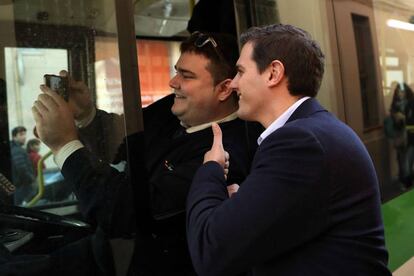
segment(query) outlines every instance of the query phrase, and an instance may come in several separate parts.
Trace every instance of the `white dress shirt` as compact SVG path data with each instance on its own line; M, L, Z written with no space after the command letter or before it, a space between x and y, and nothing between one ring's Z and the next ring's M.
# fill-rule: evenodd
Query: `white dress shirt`
M273 122L271 124L268 128L266 128L264 132L261 134L257 140L258 145L260 145L263 141L266 138L272 133L285 124L296 109L306 100L310 98L311 97L306 96L306 97L301 98L292 105L283 113Z

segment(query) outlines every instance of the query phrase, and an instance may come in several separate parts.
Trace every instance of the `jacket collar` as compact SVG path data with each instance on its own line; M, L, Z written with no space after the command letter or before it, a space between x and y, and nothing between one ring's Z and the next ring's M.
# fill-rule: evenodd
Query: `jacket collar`
M288 123L297 119L303 118L307 117L312 114L321 111L326 111L326 109L322 107L318 101L314 98L310 98L306 100L293 112L293 113L287 121L286 123Z

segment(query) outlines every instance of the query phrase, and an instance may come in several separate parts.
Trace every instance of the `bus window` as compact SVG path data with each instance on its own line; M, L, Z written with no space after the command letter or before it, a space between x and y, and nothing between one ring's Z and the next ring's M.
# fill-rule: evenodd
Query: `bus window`
M352 14L352 22L355 36L355 40L358 60L359 78L360 83L362 108L363 114L363 121L364 129L371 128L380 125L379 114L378 94L377 83L377 78L375 64L371 62L374 58L374 51L372 43L373 43L368 17L355 14Z
M171 93L171 89L169 86L169 81L175 73L174 66L179 54L179 42L173 41L153 40L137 39L138 63L142 106L144 107Z
M175 73L174 66L179 56L179 47L180 41L188 35L187 26L193 8L192 1L160 1L146 2L142 1L135 4L135 16L134 14L138 64L142 107L144 107L171 93L171 89L169 86L169 81Z
M43 75L68 69L68 51L64 49L30 48L10 47L6 47L4 52L5 54L5 61L8 119L10 141L18 141L12 137L13 129L19 126L23 126L26 130L26 136L20 142L26 144L26 151L29 157L31 169L26 166L19 168L19 164L12 167L12 180L15 180L17 174L34 174L33 182L29 183L25 183L21 181L22 185L29 185L24 189L20 187L16 187L14 203L21 206L32 205L44 205L50 203L73 201L74 196L70 189L65 187L63 179L59 169L51 158L45 158L43 162L39 159L48 155L49 149L36 138L34 132L35 122L30 111L34 101L36 100L39 92L39 84L44 83ZM39 186L39 181L42 181L45 189L44 195L36 201L31 201L35 196ZM12 154L17 154L12 143ZM42 164L38 172L38 163ZM11 158L21 158L16 156L11 156Z
M89 148L101 158L111 161L125 134L123 119L124 109L119 57L115 7L115 1L100 3L80 1L63 3L44 1L28 1L23 0L1 4L0 23L1 34L0 77L4 83L2 91L2 133L2 142L7 150L2 153L2 165L0 172L15 185L16 191L6 199L8 204L63 213L76 213L77 200L70 186L66 183L58 167L49 153L49 148L37 140L34 131L35 124L31 110L33 103L41 92L39 86L44 83L43 75L48 74L58 74L62 70L68 71L73 80L83 83L89 93L92 105L109 113L115 114L121 121L112 132L117 133L117 137L94 137L93 142L85 141L84 145ZM57 211L60 205L64 209Z
M91 238L96 230L96 223L80 214L78 200L74 193L74 187L62 176L60 168L54 160L47 145L38 142L34 129L35 124L32 114L33 103L41 92L40 88L45 74L59 74L62 69L66 71L85 97L88 104L73 111L82 144L95 156L109 163L118 171L126 171L126 162L113 162L115 154L121 154L128 161L127 147L119 148L129 123L124 106L126 94L137 95L139 90L127 91L121 87L128 81L121 77L120 42L118 31L132 30L133 26L122 23L116 13L123 14L133 9L123 5L127 1L48 1L17 0L13 1L0 1L0 201L1 208L0 233L0 274L56 275L75 267L74 262L82 268L80 275L92 275L97 271L93 256L89 256L90 250L88 243L80 242ZM95 132L88 130L96 108L114 117L112 124L100 124L94 127ZM64 254L51 255L64 249L70 243L75 243L76 256L88 256L73 259ZM140 111L139 99L130 101L136 111ZM128 82L137 82L136 74ZM119 268L117 258L115 270ZM133 40L126 42L135 45Z

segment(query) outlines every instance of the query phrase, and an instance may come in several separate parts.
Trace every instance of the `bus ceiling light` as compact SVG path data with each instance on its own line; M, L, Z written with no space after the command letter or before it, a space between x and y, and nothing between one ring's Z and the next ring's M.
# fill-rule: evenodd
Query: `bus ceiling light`
M387 26L394 28L401 29L405 30L414 31L414 24L413 24L406 22L398 20L393 19L389 19L388 21L387 19Z

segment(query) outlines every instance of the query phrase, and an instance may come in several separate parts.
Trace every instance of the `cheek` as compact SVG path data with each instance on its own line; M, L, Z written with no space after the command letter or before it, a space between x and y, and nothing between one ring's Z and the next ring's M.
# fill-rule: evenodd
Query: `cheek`
M240 83L240 87L244 90L248 91L248 92L252 91L250 90L255 87L255 79L253 78L248 78L246 75L246 77L240 80L239 83Z

